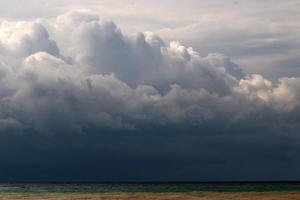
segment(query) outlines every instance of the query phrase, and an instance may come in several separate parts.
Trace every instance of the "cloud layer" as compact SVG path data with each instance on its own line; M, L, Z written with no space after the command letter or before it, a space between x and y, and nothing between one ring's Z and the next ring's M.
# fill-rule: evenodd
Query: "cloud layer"
M290 142L294 144L299 124L300 78L283 77L274 83L257 74L248 74L244 72L226 56L221 54L209 54L204 57L190 47L183 46L180 42L174 41L167 44L158 36L152 33L140 33L133 35L125 35L113 22L103 20L96 14L88 10L75 10L62 15L52 20L39 19L34 21L21 22L1 21L0 33L0 131L5 140L10 141L11 134L29 135L33 142L35 137L57 137L53 145L59 149L62 141L69 147L77 146L76 153L80 154L80 142L71 138L85 137L83 144L93 146L86 151L92 155L96 151L105 157L114 151L119 156L123 149L127 149L128 155L123 158L144 160L139 156L169 158L175 156L174 161L180 163L190 156L199 164L208 159L208 163L215 160L221 163L225 160L244 160L243 155L251 152L254 156L259 151L261 156L249 158L250 161L267 157L280 163ZM278 144L279 149L262 153L264 149L270 149L273 144ZM164 153L156 150L152 143L164 148ZM125 144L119 143L124 136L128 134ZM50 144L46 144L49 151L56 155ZM216 149L208 148L210 143L215 143ZM238 143L242 143L250 149L243 149ZM176 148L181 146L186 149L185 153ZM112 132L113 142L106 134ZM109 141L115 145L109 146L103 141ZM8 141L4 146L8 145L10 149L14 147ZM253 145L257 145L258 151L251 149ZM94 136L100 142L95 145ZM43 152L43 147L34 146ZM224 150L222 156L216 154ZM146 149L140 149L143 143ZM236 142L231 148L227 147ZM139 148L140 153L135 152ZM299 150L295 149L292 154ZM261 140L267 138L266 142Z
M0 42L1 62L1 118L3 126L32 128L38 131L49 131L63 128L84 132L85 127L98 126L139 129L139 124L182 123L203 123L207 120L222 119L230 121L243 119L254 113L261 115L262 110L266 109L278 116L284 113L292 113L298 110L300 93L299 86L300 78L281 78L275 84L259 75L246 74L227 57L221 54L210 54L204 58L190 47L186 47L175 41L167 44L159 37L151 33L141 33L130 36L124 35L118 27L111 21L103 21L94 13L88 10L78 10L69 12L58 17L53 21L15 22L2 21Z

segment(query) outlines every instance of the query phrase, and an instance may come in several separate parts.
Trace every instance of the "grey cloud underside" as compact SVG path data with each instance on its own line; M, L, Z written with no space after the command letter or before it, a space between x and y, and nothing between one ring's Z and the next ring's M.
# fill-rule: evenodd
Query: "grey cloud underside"
M2 21L0 31L0 136L2 142L0 147L5 165L0 166L0 177L7 179L15 176L27 180L32 174L36 174L36 179L58 179L65 175L66 179L120 180L120 176L125 180L209 180L213 179L226 180L230 179L281 178L294 179L293 175L300 163L295 157L299 151L298 145L300 85L300 78L281 77L275 84L258 74L246 74L226 56L221 54L210 54L204 57L191 48L183 46L178 41L167 44L158 36L151 33L141 33L129 36L124 34L113 22L101 20L95 13L87 10L78 10L69 12L52 20L39 19L33 22L16 22ZM294 166L290 173L282 174L290 165ZM31 162L40 166L37 171L33 171ZM261 162L261 167L255 166L252 162ZM23 172L11 166L22 166ZM220 169L225 170L227 175L221 174Z

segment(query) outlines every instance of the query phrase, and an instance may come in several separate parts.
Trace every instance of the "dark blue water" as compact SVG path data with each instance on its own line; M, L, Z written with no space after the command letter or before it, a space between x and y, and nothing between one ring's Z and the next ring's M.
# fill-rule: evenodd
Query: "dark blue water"
M145 184L77 184L13 184L9 184L0 184L0 193L176 193L199 192L267 192L300 191L300 183L185 183Z

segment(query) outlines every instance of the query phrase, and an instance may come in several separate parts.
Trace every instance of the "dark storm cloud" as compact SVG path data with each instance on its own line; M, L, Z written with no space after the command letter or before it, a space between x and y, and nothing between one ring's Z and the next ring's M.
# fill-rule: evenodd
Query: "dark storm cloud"
M299 151L298 145L300 85L300 78L282 77L275 84L258 74L246 74L227 57L221 54L213 54L203 57L196 51L177 42L166 43L159 37L151 33L141 33L130 36L126 35L112 22L99 19L98 15L88 10L78 10L69 12L52 20L39 19L33 22L14 22L2 21L0 31L0 121L1 155L0 178L8 180L210 180L267 179L287 179L300 178L300 174L296 170L300 160L294 157ZM285 171L290 164L294 167L290 172Z

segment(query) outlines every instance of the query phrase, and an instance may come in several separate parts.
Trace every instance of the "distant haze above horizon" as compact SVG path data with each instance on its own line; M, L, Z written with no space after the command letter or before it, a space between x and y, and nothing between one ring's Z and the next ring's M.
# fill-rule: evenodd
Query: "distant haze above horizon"
M295 0L283 1L275 0L253 1L247 0L177 1L99 0L51 0L0 1L0 152L1 159L0 180L9 181L235 181L300 180L300 150L299 132L300 128L300 2Z

